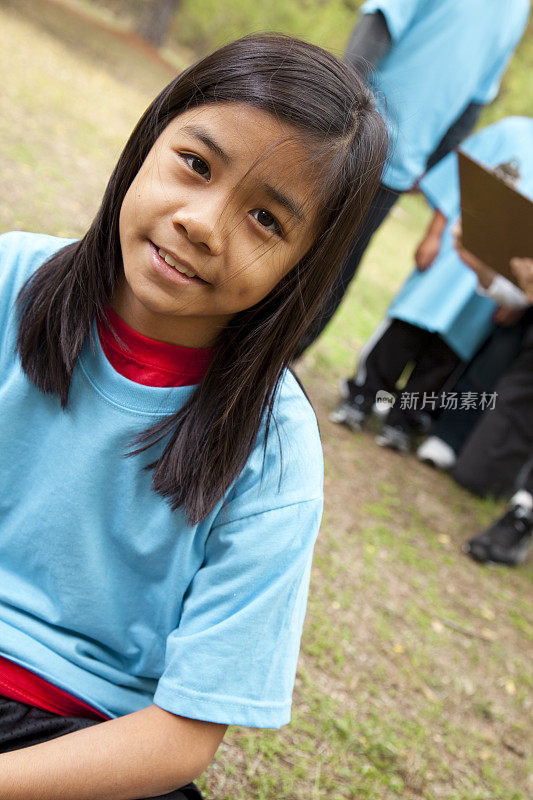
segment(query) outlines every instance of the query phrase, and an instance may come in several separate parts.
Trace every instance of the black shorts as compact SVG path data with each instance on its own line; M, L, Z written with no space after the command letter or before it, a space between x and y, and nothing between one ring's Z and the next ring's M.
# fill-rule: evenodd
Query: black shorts
M0 696L0 753L20 749L52 739L99 723L95 720L72 717L65 717L12 700ZM169 794L155 798L148 798L145 800L202 800L202 795L195 785L191 783Z

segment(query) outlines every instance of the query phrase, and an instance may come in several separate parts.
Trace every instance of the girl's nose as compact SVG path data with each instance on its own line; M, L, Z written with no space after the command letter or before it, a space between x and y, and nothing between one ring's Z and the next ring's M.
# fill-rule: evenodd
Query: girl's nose
M185 204L174 212L173 223L176 228L181 230L193 244L201 246L215 256L221 250L223 235L222 231L223 223L223 209L220 202L210 202L205 199L196 204Z

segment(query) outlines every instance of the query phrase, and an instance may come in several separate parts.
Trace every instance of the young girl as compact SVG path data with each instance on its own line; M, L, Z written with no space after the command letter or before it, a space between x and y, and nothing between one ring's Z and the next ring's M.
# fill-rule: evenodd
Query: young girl
M386 134L370 94L351 69L320 48L284 37L254 36L230 44L191 67L162 91L138 123L114 171L94 223L79 243L41 235L10 233L0 238L0 402L0 683L0 799L77 798L199 797L193 786L175 792L203 771L214 755L228 724L277 727L287 722L305 606L312 550L322 506L322 461L315 417L287 365L334 281L352 235L376 190L386 150Z

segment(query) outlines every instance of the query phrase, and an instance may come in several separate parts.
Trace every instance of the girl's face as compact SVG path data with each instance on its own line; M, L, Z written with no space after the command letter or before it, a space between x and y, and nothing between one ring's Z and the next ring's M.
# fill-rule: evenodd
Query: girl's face
M262 300L301 258L311 246L316 214L310 202L313 184L308 150L295 129L270 115L245 104L229 103L202 107L182 113L169 124L156 141L125 196L120 213L120 236L124 273L112 302L114 310L133 328L151 338L191 347L209 347L232 316Z

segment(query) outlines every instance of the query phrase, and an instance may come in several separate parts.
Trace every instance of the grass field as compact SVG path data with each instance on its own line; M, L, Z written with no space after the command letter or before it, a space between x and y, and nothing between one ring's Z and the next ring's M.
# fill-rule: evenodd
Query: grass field
M326 459L326 512L317 548L297 681L292 725L274 733L235 728L229 733L215 761L199 783L212 800L348 800L415 798L436 800L525 800L533 794L531 743L533 620L531 563L515 571L475 565L460 553L461 542L492 520L500 506L490 501L479 501L413 459L381 451L368 433L355 436L330 424L326 415L336 401L336 379L352 367L358 350L380 320L392 295L411 268L413 249L429 215L418 197L405 197L379 233L338 317L301 365L300 373L314 403L321 427ZM133 43L45 1L0 2L0 143L0 230L21 229L73 236L82 234L93 216L118 153L140 113L171 73L167 65L140 52Z

